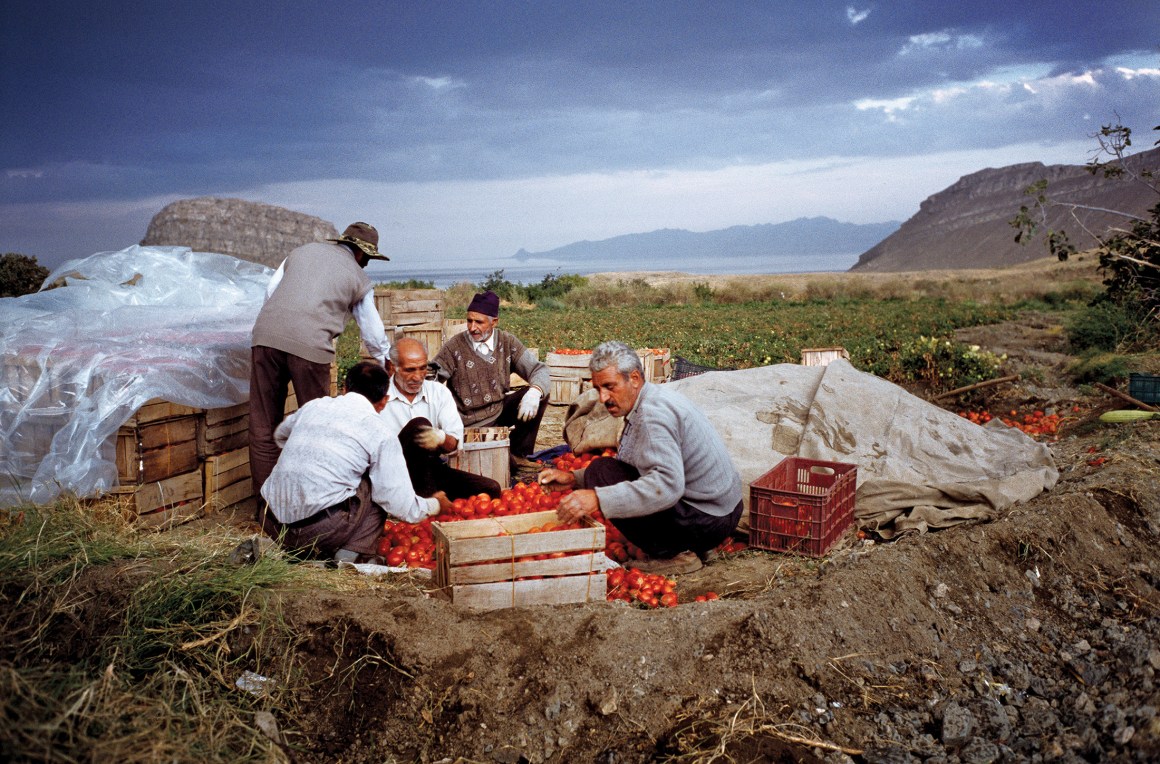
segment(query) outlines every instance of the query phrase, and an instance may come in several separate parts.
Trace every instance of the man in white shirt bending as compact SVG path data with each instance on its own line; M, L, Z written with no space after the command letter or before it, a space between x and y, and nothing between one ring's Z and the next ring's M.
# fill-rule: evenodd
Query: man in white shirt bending
M421 496L429 496L442 489L450 499L466 498L483 492L499 499L502 487L494 479L449 467L442 457L456 450L464 438L464 425L451 392L442 384L426 378L428 370L428 358L425 346L413 338L403 338L390 348L388 368L391 378L386 405L379 415L399 438L415 492Z
M346 377L346 393L336 398L317 398L286 418L275 430L275 439L282 450L274 469L260 491L270 510L262 523L267 533L280 539L284 547L312 556L351 561L373 558L387 513L412 524L452 506L444 493L436 492L428 499L417 495L411 484L399 440L378 413L385 407L390 378L378 362L364 361L351 368Z

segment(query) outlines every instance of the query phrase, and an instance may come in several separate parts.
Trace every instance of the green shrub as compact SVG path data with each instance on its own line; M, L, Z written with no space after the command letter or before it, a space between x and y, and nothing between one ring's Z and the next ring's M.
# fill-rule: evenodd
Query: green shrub
M398 281L378 282L376 286L392 289L434 289L435 285L433 281L427 281L412 278L405 281Z
M892 353L885 342L879 342L881 352L868 370L897 383L922 382L936 389L952 389L995 378L1006 358L981 350L978 345L968 346L947 338L921 336L903 341Z
M1128 307L1106 300L1098 300L1077 313L1069 322L1066 329L1069 341L1073 352L1081 352L1087 350L1113 351L1136 330L1138 322Z
M1097 382L1110 385L1118 380L1122 380L1128 377L1130 370L1125 359L1114 353L1101 351L1094 349L1089 349L1080 355L1079 359L1070 366L1068 370L1077 384L1089 384Z

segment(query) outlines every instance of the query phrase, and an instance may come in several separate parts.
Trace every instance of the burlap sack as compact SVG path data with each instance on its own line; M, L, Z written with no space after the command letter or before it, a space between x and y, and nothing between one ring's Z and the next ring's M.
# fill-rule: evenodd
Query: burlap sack
M590 389L579 396L567 409L564 428L564 439L574 453L594 452L617 447L624 422L623 418L612 417L599 399L599 393L594 389Z

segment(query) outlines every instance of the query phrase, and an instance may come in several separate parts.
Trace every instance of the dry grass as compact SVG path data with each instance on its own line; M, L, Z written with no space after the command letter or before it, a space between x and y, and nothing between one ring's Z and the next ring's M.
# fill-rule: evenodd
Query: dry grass
M314 578L320 571L293 565L281 554L266 555L254 565L231 565L228 553L241 537L185 530L162 534L135 528L112 501L86 506L63 500L49 507L25 507L0 513L0 663L0 714L5 720L4 759L15 761L286 761L287 754L254 725L260 709L287 707L296 679L288 668L279 674L280 692L262 698L239 691L232 682L245 670L276 674L278 666L290 667L295 640L282 619L278 587L328 585Z
M584 299L600 305L598 293L615 298L631 287L656 290L653 294L664 294L681 303L680 295L692 295L697 284L712 290L713 302L728 303L781 300L819 300L849 298L906 299L929 297L1009 304L1020 301L1042 299L1053 294L1071 295L1084 300L1099 291L1101 278L1097 271L1098 263L1093 255L1079 254L1066 262L1045 258L1005 268L878 273L857 272L751 275L703 275L667 272L600 273L590 277L589 290L594 294Z
M774 741L782 747L784 758L799 758L804 751L815 749L855 756L864 753L861 749L848 747L819 739L807 726L788 720L791 713L789 707L782 707L775 713L770 711L755 689L748 699L730 713L707 719L699 709L680 720L670 742L677 752L666 760L683 764L710 764L753 760L754 751L765 751L764 741ZM742 751L748 753L740 759L734 755Z

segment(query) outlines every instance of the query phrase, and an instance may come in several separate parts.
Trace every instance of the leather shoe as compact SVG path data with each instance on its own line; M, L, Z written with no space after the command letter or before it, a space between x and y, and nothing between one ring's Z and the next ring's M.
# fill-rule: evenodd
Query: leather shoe
M650 558L643 560L629 560L625 565L639 570L646 573L653 573L668 576L695 572L703 567L701 560L693 551L683 551L671 558Z

